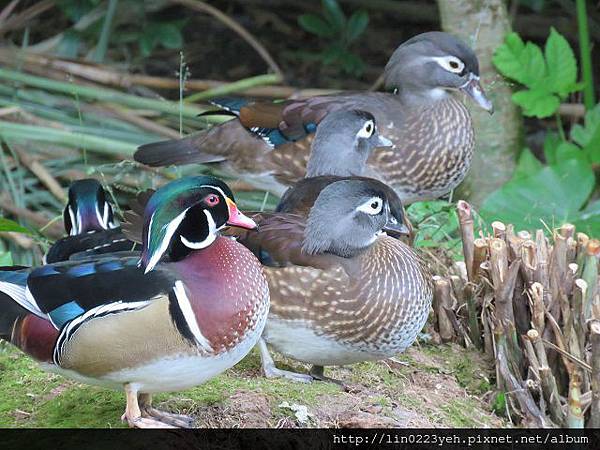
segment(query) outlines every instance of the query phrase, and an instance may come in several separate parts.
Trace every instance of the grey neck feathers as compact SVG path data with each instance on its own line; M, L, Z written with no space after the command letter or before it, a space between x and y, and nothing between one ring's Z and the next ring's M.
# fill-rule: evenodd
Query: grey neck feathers
M369 154L369 150L368 145L365 139L360 139L355 136L343 136L339 134L332 133L327 136L319 136L317 131L307 166L306 178L324 175L351 176L358 176L363 174Z
M375 241L375 235L374 231L364 224L357 223L352 216L336 217L335 212L330 209L320 208L315 204L310 213L308 219L303 244L302 250L309 254L320 254L327 253L346 258L350 258L356 256L370 246Z

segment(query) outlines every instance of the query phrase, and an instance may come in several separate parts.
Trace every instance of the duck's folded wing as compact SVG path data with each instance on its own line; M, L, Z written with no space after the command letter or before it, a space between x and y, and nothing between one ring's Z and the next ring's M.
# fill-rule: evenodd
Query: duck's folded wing
M253 252L265 266L284 267L292 265L301 266L309 266L317 268L327 268L345 263L343 258L328 254L312 255L305 253L302 249L306 221L304 217L295 214L277 213L259 213L252 216L253 220L258 223L258 231L253 231L233 229L228 230L228 234L234 235L239 241Z
M145 274L137 266L137 258L114 259L116 258L103 258L99 260L80 263L66 263L43 266L32 271L27 278L26 296L33 305L58 329L71 320L89 316L106 315L145 307L157 297L171 291L175 283L174 275L164 270L155 270Z

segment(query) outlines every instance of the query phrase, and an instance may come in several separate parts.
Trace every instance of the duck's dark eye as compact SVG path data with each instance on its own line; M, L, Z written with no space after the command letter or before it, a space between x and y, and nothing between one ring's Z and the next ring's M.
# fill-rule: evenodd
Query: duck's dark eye
M368 123L366 129L367 133L371 133L372 131L372 124Z
M371 203L371 206L373 209L377 209L379 207L379 203L378 202L375 202Z
M212 207L213 207L219 204L220 202L220 200L218 196L214 194L209 194L205 199L206 204Z
M451 61L450 60L449 65L452 69L458 69L459 67L459 63L455 61Z

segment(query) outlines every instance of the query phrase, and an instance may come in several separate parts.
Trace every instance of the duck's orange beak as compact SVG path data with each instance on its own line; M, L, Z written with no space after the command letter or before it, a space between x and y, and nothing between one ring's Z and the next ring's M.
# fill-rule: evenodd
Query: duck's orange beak
M226 201L228 208L229 214L229 218L226 225L238 227L246 229L253 230L258 228L257 224L252 219L245 215L238 209L236 204L230 199L226 196Z

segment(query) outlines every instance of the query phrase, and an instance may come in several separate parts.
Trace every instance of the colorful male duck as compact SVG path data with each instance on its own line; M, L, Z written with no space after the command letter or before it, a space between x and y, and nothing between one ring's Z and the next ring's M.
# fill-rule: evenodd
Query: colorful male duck
M96 179L81 179L73 182L69 188L68 195L68 202L64 210L63 215L65 230L68 236L57 241L51 246L44 259L45 264L68 260L72 257L77 258L87 257L100 254L132 250L135 244L127 239L123 234L114 216L113 209L101 184Z
M151 405L151 393L185 389L203 383L240 361L257 342L265 323L269 306L269 291L260 263L245 247L219 233L226 225L254 229L256 224L238 210L229 187L216 178L204 176L180 179L161 188L150 199L145 210L144 242L141 257L116 258L106 254L82 263L64 262L27 270L0 271L0 338L6 339L42 363L45 368L86 383L125 390L127 403L123 418L133 427L188 426L189 418L157 411Z
M394 147L374 152L368 162L376 177L386 182L397 192L404 203L440 197L454 189L465 177L470 167L474 148L474 131L471 117L466 107L452 92L463 92L490 113L493 107L481 88L478 59L472 49L460 39L444 32L428 32L416 36L401 44L392 55L385 68L384 77L386 92L354 92L289 100L277 103L255 102L241 99L218 99L214 103L237 118L205 131L181 139L148 144L141 147L135 155L137 161L154 166L197 163L219 163L222 169L230 171L261 188L265 187L279 195L291 184L304 176L310 151L307 136L314 132L320 122L332 111L356 109L368 111L374 115L384 136L392 141Z
M305 180L304 185L315 182L322 188L315 200L314 189L304 189L307 199L302 199L300 194L289 193L285 209L292 212L262 213L253 217L260 227L257 233L240 233L239 241L253 250L264 264L271 294L271 309L260 345L264 371L267 377L283 376L300 381L321 380L336 381L324 376L323 366L351 364L362 361L384 359L395 355L410 346L426 322L432 299L432 275L416 252L400 241L385 235L381 231L408 232L403 223L402 206L395 192L379 181L360 177L318 177ZM266 344L288 357L313 365L310 376L277 369L269 354ZM302 213L312 201L308 214Z

